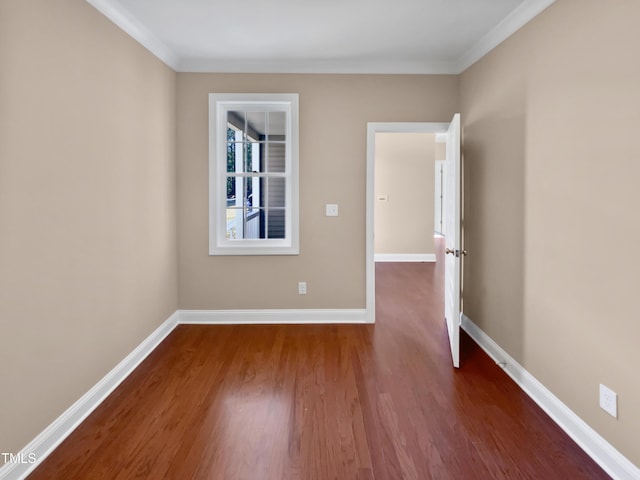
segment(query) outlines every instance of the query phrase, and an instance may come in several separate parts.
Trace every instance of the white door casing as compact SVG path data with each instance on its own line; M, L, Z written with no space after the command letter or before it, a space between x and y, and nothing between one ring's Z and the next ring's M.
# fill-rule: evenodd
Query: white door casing
M445 224L444 228L446 253L445 258L445 316L449 338L452 357L454 367L459 367L460 306L461 258L462 253L461 240L461 181L460 114L455 114L450 124L447 132L445 182L444 209Z

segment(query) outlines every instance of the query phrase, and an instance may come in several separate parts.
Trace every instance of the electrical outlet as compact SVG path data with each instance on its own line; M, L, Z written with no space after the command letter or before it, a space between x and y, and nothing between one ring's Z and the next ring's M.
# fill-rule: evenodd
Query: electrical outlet
M299 282L298 285L298 292L300 295L304 295L307 294L307 283L305 282Z
M599 396L600 400L600 407L605 411L615 418L617 418L617 394L605 386L600 384Z

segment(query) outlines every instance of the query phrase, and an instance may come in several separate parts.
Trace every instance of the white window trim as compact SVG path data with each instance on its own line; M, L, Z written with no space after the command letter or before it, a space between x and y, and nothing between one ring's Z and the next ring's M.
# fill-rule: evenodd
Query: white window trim
M209 98L209 255L299 255L299 187L298 94L222 94L210 93ZM289 172L285 190L286 206L284 239L250 239L232 240L226 239L226 191L224 187L226 180L226 129L227 121L226 112L235 109L251 109L261 111L287 111L286 137L288 141L285 158L285 171ZM226 128L218 128L221 122Z

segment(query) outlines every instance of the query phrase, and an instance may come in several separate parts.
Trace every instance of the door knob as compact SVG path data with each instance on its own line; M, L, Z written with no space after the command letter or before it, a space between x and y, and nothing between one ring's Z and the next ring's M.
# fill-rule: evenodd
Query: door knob
M455 250L453 249L445 248L445 254L454 254L455 256Z

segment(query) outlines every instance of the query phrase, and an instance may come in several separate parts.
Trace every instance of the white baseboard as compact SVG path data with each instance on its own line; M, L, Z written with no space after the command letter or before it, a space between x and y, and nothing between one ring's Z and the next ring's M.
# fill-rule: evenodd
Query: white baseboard
M178 322L182 324L301 324L348 323L368 323L366 309L286 309L278 310L177 310Z
M530 397L599 465L613 478L617 480L640 480L640 469L631 462L579 417L550 391L517 362L482 330L463 314L461 326L470 336L520 387Z
M260 324L347 323L367 323L366 309L327 310L223 310L219 311L179 310L170 317L101 380L17 454L25 458L35 454L36 463L8 463L0 468L0 480L23 480L143 361L178 324ZM527 371L467 317L462 315L462 327L481 347L492 358L503 367L505 371L565 432L612 477L617 480L640 480L640 470L581 419Z
M113 390L125 380L128 376L160 343L178 324L178 315L174 313L113 369L26 446L16 456L26 459L31 455L35 455L35 463L6 463L0 470L0 480L22 480L31 472L92 412L96 409Z
M35 455L35 463L7 463L0 468L0 480L23 480L90 414L94 411L115 388L122 383L135 368L143 361L178 324L305 324L368 323L368 316L365 309L286 309L276 310L178 310L151 334L123 360L16 455L19 458L30 459Z
M374 262L436 262L436 254L374 254Z

